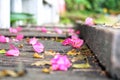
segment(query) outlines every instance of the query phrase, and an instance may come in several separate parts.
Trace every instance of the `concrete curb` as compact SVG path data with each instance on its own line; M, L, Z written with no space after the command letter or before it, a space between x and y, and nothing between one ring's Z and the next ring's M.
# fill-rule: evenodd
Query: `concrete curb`
M106 70L115 78L118 79L116 78L120 79L120 30L118 29L116 29L102 25L89 26L78 23L76 23L76 30L80 30L80 37L83 38L89 47L97 57L100 61L100 62L104 67L105 65Z

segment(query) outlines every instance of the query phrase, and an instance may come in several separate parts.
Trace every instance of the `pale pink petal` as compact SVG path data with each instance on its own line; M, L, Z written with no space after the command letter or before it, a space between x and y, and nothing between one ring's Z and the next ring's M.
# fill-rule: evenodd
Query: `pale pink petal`
M16 39L20 41L21 40L23 40L24 36L23 34L17 34Z
M88 17L87 17L85 21L85 24L90 26L94 25L94 22L92 18Z
M19 32L23 30L23 28L22 27L18 27L15 29Z
M9 32L12 33L18 33L17 29L15 28L9 28Z
M7 36L6 38L6 42L10 42L10 40Z
M29 44L32 44L33 45L37 43L38 39L37 39L34 37L29 40Z
M40 53L44 51L44 47L42 43L38 42L36 44L32 45L35 52Z
M19 50L15 49L11 49L7 51L5 55L8 56L19 56L20 53Z
M58 28L54 28L54 31L59 34L62 34L64 32L62 30Z

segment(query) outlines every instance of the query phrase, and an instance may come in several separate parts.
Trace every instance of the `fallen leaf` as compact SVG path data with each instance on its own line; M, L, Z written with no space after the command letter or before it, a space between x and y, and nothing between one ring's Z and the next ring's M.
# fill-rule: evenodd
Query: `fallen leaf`
M84 63L86 64L73 64L72 67L75 68L82 68L80 69L90 68L91 67L89 63Z
M48 73L48 75L51 71L51 70L47 68L43 68L42 71L44 73Z
M17 46L20 48L23 48L23 44L21 44Z
M85 56L81 54L77 55L77 56L72 58L71 61L73 62L86 59L86 56Z
M34 53L33 56L35 58L44 58L44 56L42 55L37 54L39 53Z
M73 49L69 51L68 50L67 55L72 56L76 55L77 53L78 52L74 49Z
M44 51L45 56L46 55L50 55L53 56L57 53L56 52L52 50L47 50L49 51Z
M33 66L42 66L47 65L51 65L50 61L44 61L46 60L42 61L38 61L34 63L30 64Z
M1 49L0 52L0 54L5 54L6 52L6 50L5 49Z

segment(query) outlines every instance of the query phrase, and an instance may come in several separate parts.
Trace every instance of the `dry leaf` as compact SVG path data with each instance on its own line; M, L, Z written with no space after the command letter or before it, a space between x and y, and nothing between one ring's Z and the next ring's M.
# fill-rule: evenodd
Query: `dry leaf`
M1 49L0 52L0 54L5 54L6 52L6 50L5 49Z
M71 50L67 52L67 55L72 56L80 54L80 52L78 52L74 49Z
M51 65L50 61L37 61L37 62L30 64L33 66L42 66L47 65Z
M23 48L23 44L21 44L17 46L19 47L17 48Z
M73 64L72 67L75 68L82 68L80 69L90 68L91 67L89 63L84 63L86 64Z
M47 68L43 68L42 71L44 73L48 73L48 75L51 71L51 70Z
M33 56L35 58L41 58L41 59L45 57L42 55L37 54L39 53L34 53Z
M77 55L77 56L72 58L71 61L73 62L86 59L86 56L82 55Z
M56 52L52 50L47 50L49 51L44 51L45 56L46 55L50 55L53 56L57 53Z

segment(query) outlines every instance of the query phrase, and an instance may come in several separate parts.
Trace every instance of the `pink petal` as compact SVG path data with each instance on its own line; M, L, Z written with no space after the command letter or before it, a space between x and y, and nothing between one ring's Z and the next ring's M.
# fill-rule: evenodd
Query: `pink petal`
M23 34L17 34L16 39L20 41L21 40L25 37L24 36Z
M6 37L2 35L0 35L0 42L3 43L7 42L6 39Z
M93 19L89 17L87 17L85 21L85 24L90 26L94 25Z
M59 34L62 34L64 32L62 30L58 28L54 28L55 32Z
M13 28L9 28L9 32L12 33L18 33L17 29Z
M37 42L36 44L32 45L35 52L40 53L44 51L44 47L42 43Z
M15 49L11 49L7 51L5 55L8 56L19 56L20 53L19 50Z
M79 48L83 45L84 41L81 39L77 39L73 41L71 45L75 48Z
M48 30L44 27L42 27L41 30L41 32L46 33L47 31Z
M71 44L71 40L72 39L69 38L65 39L62 43L62 45L70 45Z
M54 58L51 59L52 69L53 70L60 70L64 71L68 70L68 68L72 65L67 56L62 55L58 54L57 53L54 57Z
M23 28L22 27L18 27L15 29L19 32L23 30Z
M38 39L37 40L34 36L34 38L31 38L29 42L29 44L32 44L33 45L37 43Z

